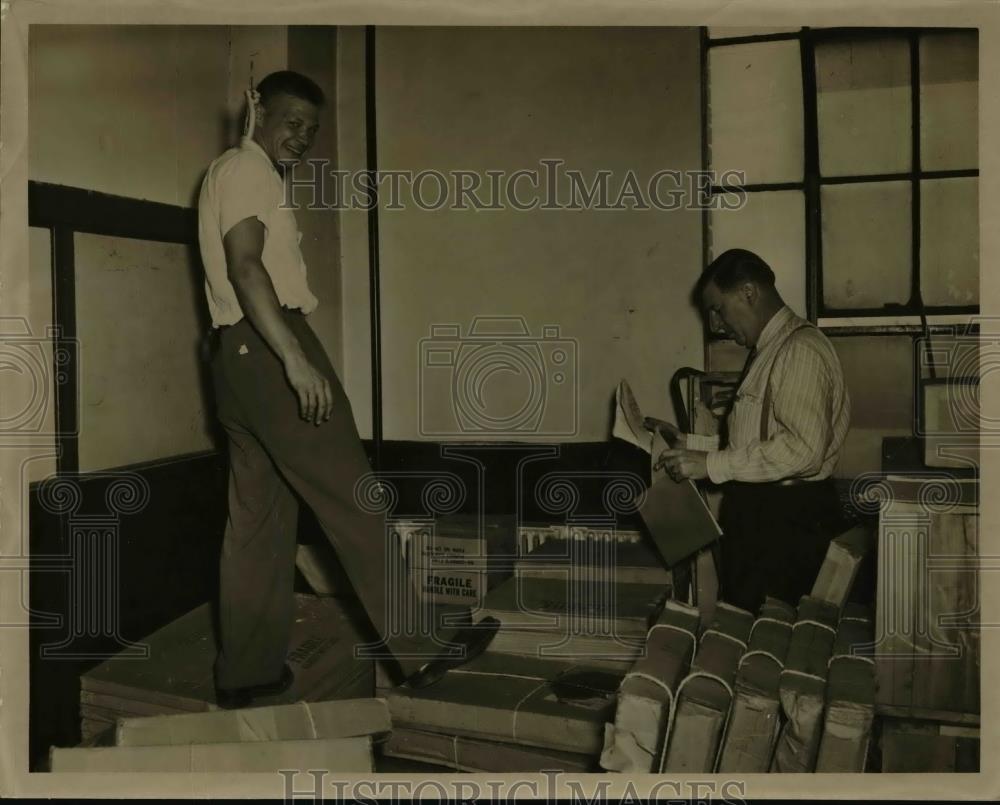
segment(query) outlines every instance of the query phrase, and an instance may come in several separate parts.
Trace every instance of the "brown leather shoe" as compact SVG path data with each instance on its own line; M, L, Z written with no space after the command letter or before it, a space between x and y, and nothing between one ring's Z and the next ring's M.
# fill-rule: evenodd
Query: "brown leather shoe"
M439 681L450 670L466 663L483 653L499 630L500 622L495 618L488 616L477 623L461 630L449 642L462 645L462 651L437 657L422 665L416 672L406 679L405 684L411 688L416 689L427 687Z

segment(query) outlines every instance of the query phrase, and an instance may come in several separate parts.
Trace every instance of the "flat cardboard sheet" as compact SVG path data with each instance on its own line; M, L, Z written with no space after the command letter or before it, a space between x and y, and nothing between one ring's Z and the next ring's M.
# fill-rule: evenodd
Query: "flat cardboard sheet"
M371 739L367 736L358 738L178 745L145 747L140 746L77 748L52 748L50 755L51 772L277 772L282 769L322 769L339 772L370 772L374 770Z
M255 707L236 710L123 719L119 721L116 732L116 746L146 746L345 738L388 733L392 727L387 704L383 699L354 699L339 701L300 703L269 707Z

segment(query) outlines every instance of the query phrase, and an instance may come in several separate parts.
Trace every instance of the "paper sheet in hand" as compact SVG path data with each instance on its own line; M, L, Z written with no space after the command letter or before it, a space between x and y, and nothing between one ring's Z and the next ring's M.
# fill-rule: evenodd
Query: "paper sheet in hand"
M721 530L692 480L675 482L661 469L652 471L652 484L640 509L640 514L666 564L671 566L710 544L721 535ZM653 436L651 461L653 465L662 451L668 448L666 441L658 433Z
M652 433L643 426L644 418L630 387L626 380L622 380L619 384L616 391L616 410L612 436L635 445L648 454L651 450Z

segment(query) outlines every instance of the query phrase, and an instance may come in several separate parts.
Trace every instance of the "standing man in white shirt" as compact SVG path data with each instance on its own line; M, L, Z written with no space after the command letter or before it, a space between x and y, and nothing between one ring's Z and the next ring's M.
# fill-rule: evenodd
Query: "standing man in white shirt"
M388 607L387 551L398 552L386 533L383 515L364 511L355 500L355 484L371 471L345 394L330 361L306 319L318 304L309 288L293 210L285 206L284 172L305 155L315 138L323 93L313 81L297 72L283 71L267 76L248 97L250 125L239 146L226 151L208 167L199 198L199 236L208 305L218 335L212 365L218 415L228 435L230 468L229 512L220 565L220 649L215 668L217 701L224 708L248 706L254 698L284 692L294 680L286 658L293 617L298 494L314 511L376 629L384 629ZM435 682L447 669L479 654L496 632L497 622L489 618L475 628L440 630L434 635L383 635L403 679L416 688Z
M839 502L832 476L849 426L850 404L839 359L828 338L810 323L794 314L778 294L772 270L756 253L733 248L712 261L699 280L694 293L715 330L720 322L726 334L750 351L725 423L729 439L685 434L672 425L657 420L646 423L659 429L673 446L657 458L675 480L707 478L724 488L720 522L723 531L720 596L726 601L755 612L768 594L794 604L811 589L829 542L843 528Z

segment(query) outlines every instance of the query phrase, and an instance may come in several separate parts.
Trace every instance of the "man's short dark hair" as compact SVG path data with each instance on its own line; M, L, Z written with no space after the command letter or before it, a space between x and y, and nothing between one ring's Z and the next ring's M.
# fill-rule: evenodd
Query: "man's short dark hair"
M324 105L325 99L323 91L313 80L297 72L285 70L271 73L259 82L256 88L260 94L261 103L266 107L269 101L278 94L286 94L309 102L318 107Z
M699 278L693 293L695 303L700 306L703 293L709 282L713 282L722 292L729 292L747 282L751 282L771 288L775 287L775 276L772 270L764 260L753 252L742 249L730 249L712 261Z

